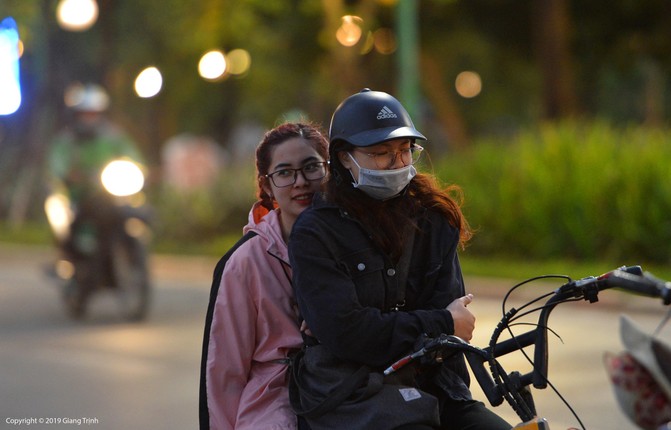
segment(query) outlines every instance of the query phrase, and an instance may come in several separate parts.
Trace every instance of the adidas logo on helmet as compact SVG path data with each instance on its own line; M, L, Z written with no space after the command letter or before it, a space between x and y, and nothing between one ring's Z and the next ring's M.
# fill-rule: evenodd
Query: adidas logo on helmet
M393 118L397 118L397 116L391 109L386 106L384 106L377 115L377 119L379 120Z

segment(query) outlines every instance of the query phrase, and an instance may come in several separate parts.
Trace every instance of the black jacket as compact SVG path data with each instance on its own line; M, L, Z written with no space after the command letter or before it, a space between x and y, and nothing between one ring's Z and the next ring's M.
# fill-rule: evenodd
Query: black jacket
M442 215L427 209L418 221L419 230L415 236L405 291L405 305L398 311L391 310L396 303L398 291L398 268L376 247L363 227L340 208L316 198L314 206L301 214L294 225L289 242L289 251L296 297L301 313L315 337L340 360L354 362L382 370L417 346L417 342L421 335L437 336L441 333L453 334L454 326L451 314L445 308L454 300L466 294L457 253L459 233ZM468 372L462 354L445 361L441 369L439 385L454 399L470 399Z

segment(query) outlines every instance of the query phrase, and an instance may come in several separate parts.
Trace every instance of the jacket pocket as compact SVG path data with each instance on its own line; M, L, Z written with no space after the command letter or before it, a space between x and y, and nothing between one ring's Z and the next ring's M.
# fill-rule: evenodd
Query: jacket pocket
M369 306L383 309L385 301L386 281L384 277L384 268L385 266L383 258L375 253L370 249L365 249L342 257L340 263L346 269L355 285L356 290L359 301L362 306Z

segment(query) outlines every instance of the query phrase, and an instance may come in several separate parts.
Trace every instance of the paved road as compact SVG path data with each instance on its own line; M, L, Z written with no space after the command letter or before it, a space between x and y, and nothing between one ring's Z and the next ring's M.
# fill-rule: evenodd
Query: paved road
M147 322L131 324L118 319L111 298L101 296L93 305L90 318L83 322L70 321L64 314L57 289L43 273L43 268L51 259L51 254L25 249L0 250L0 404L0 429L19 427L7 423L7 418L73 419L90 418L91 427L102 429L192 429L197 427L197 398L200 351L204 317L214 260L198 259L154 258L152 264L156 287L152 311ZM30 428L69 429L80 427L75 423L58 425L31 425Z
M31 420L30 429L71 429L86 426L101 429L193 429L197 427L197 391L202 327L214 258L152 257L152 269L155 280L155 299L150 317L145 323L133 324L119 320L113 310L109 298L102 297L94 303L91 317L81 323L69 320L62 310L57 289L43 273L43 268L53 256L49 250L0 246L0 423L0 428L25 428L28 421L21 427L7 420ZM653 327L662 312L638 304L615 300L605 305L572 305L556 311L551 323L566 343L553 342L551 353L551 379L582 417L587 429L633 430L617 409L601 363L602 353L607 350L618 351L617 318L623 305L643 326ZM478 335L473 343L484 346L499 313L498 302L488 296L501 296L497 284L474 278L470 284L477 297L471 308L478 316ZM547 389L537 397L539 408L550 419L553 429L562 429L576 423ZM509 370L520 368L520 360L505 360L504 365ZM495 409L510 420L515 421L507 405ZM57 421L62 424L34 424L40 419Z

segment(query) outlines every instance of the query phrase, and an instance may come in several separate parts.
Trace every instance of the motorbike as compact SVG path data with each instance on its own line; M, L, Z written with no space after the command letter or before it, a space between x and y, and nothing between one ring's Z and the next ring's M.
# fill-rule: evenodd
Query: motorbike
M556 391L548 379L548 364L549 354L548 341L549 333L555 334L548 324L550 313L560 304L584 300L596 304L600 291L613 288L638 295L661 299L664 305L671 305L671 282L666 282L643 270L640 266L624 266L599 276L592 276L573 281L569 276L548 275L532 278L514 286L503 299L503 316L494 330L487 347L477 347L453 335L443 335L426 341L423 347L398 360L384 371L385 375L392 374L415 360L424 360L428 362L440 362L446 357L457 352L463 352L474 376L491 406L499 406L505 401L511 406L521 421L512 430L550 430L549 421L537 413L531 387L540 390L549 386ZM514 290L529 282L556 277L563 278L568 282L520 306L506 311L506 302ZM517 371L507 372L497 358L519 351L533 367L527 374ZM632 421L642 428L661 430L671 429L671 421L641 423L629 414ZM512 327L517 325L530 325L534 328L521 334L514 333ZM538 313L538 318L535 322L527 323L520 319ZM565 402L583 430L585 426L566 401ZM660 325L658 331L671 317L671 309ZM527 347L533 348L533 358L525 351ZM502 333L508 333L509 337L500 341ZM666 373L666 378L671 384L671 374ZM668 359L664 358L663 366L668 366ZM671 403L671 399L667 399L667 408ZM666 355L671 350L667 346ZM661 409L658 403L654 408Z
M109 290L116 297L121 315L128 320L136 321L144 319L148 311L151 290L147 250L151 233L150 225L151 215L143 193L145 178L141 166L129 159L116 159L108 163L102 170L96 184L91 184L92 191L85 201L72 202L65 188L61 186L49 195L44 203L45 211L59 250L59 259L53 267L53 272L60 280L63 290L64 305L71 318L80 319L84 317L92 295Z

